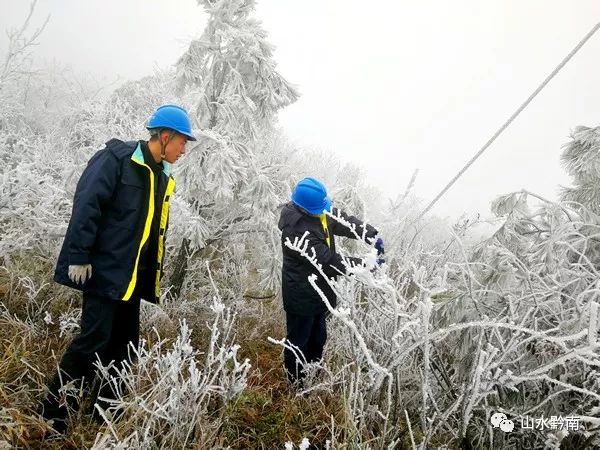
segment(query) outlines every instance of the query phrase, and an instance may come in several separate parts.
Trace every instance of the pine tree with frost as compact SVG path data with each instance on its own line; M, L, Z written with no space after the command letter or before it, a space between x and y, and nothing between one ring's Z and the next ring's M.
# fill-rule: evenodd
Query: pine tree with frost
M260 22L250 17L256 4L253 0L197 1L204 7L210 18L202 36L192 42L177 64L179 92L193 105L192 112L199 141L179 167L177 177L180 197L193 207L185 228L185 237L179 251L172 280L175 296L179 293L187 265L189 250L202 247L241 232L266 230L271 240L276 222L276 207L288 190L285 181L285 162L271 145L277 111L298 99L298 93L276 70L272 45L267 42L267 34Z
M563 201L569 201L578 203L588 208L596 214L600 212L600 161L600 127L590 128L579 125L571 135L571 141L565 145L561 160L567 172L573 179L573 187L563 187L561 191L561 197Z

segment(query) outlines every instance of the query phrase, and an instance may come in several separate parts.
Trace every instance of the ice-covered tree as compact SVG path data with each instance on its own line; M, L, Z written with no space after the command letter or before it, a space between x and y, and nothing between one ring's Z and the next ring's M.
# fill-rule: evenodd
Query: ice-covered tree
M2 107L0 114L0 145L5 146L9 149L15 150L19 134L33 127L33 123L26 117L26 108L29 102L32 85L35 85L36 72L33 67L32 51L36 44L47 23L48 19L39 28L32 30L31 22L34 15L36 2L34 0L31 5L27 16L20 27L6 29L7 43L6 53L0 57L0 103Z
M184 219L184 235L174 267L173 294L178 295L184 280L190 251L241 233L264 232L267 236L266 242L274 240L276 206L289 189L286 182L284 157L277 157L275 122L277 111L298 99L298 92L277 71L273 56L273 46L267 42L267 34L260 22L250 17L256 3L252 0L215 1L203 0L198 2L208 12L208 23L201 37L193 41L177 64L177 80L179 91L187 103L193 104L192 111L199 140L182 163L177 175L179 189L178 196L192 206Z

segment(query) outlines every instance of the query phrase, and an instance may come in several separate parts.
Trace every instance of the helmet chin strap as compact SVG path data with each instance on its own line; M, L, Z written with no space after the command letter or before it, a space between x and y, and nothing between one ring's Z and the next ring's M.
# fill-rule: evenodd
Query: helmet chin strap
M166 147L169 144L173 138L175 134L175 131L171 130L170 129L169 136L169 137L166 143L163 143L162 137L160 140L161 148L161 161L164 161L166 156L166 151L165 153Z

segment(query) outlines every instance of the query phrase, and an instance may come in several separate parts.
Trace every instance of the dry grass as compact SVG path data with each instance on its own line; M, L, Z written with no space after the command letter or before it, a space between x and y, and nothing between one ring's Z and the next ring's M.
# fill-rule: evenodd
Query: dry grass
M249 448L264 449L281 447L287 441L298 443L306 436L314 446L324 447L327 439L331 439L331 416L339 424L343 409L340 402L327 393L313 393L306 397L298 395L286 382L283 370L281 350L263 340L248 343L249 357L253 365L254 370L251 375L246 389L228 408L222 430L223 444L235 449L245 449Z
M311 441L311 448L325 448L326 441L332 439L332 417L334 424L334 430L344 422L343 405L338 398L326 392L313 392L306 396L300 395L288 385L284 373L281 347L268 343L267 337L280 337L285 335L285 324L282 312L270 314L268 318L252 316L240 320L238 324L238 341L242 345L241 356L249 359L253 368L246 390L233 402L229 405L221 432L222 445L235 449L261 449L282 448L284 443L290 441L297 444L305 437Z
M66 442L51 439L49 428L36 412L43 395L47 375L53 372L56 362L53 352L60 354L66 345L67 340L41 330L20 320L4 309L0 317L0 442L4 441L14 448L69 448ZM72 448L81 448L74 445Z
M49 280L50 266L46 261L25 255L10 260L11 272L3 267L0 271L0 443L5 442L10 448L43 449L85 448L93 438L98 425L92 426L82 413L72 416L72 430L68 436L57 436L38 414L39 405L45 394L45 386L57 367L57 360L63 353L70 340L68 334L61 337L58 323L48 324L43 321L46 311L57 321L60 314L74 309L76 293L61 287Z

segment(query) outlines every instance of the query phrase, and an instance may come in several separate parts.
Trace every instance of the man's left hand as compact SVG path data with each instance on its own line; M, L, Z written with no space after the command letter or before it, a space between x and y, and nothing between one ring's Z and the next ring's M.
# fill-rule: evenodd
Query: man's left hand
M384 250L384 243L382 238L378 238L374 246L377 251L377 256L382 255L385 253Z

